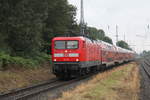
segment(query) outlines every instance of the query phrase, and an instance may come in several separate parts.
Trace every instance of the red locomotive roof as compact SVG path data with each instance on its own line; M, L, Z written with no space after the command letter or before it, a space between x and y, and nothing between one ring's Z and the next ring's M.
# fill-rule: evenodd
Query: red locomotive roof
M81 36L77 37L56 37L53 39L54 41L57 40L85 40L85 38Z

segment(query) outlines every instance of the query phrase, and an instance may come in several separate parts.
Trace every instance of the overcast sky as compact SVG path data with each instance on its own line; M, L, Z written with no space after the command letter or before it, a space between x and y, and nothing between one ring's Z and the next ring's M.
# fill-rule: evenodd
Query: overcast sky
M150 24L150 0L84 0L84 6L85 18L85 22L87 22L89 26L98 27L96 28L103 29L106 33L106 35L112 38L115 43L115 36L116 32L115 30L115 26L118 25L119 29L119 40L124 40L124 33L126 37L126 42L127 42L131 45L136 45L131 47L137 51L138 52L139 52L145 49L148 50L150 50L150 32L147 27L148 24ZM76 6L78 11L77 18L79 23L80 15L80 0L69 0L69 4L70 3ZM136 35L141 35L141 37L140 37ZM108 31L108 26L110 27Z

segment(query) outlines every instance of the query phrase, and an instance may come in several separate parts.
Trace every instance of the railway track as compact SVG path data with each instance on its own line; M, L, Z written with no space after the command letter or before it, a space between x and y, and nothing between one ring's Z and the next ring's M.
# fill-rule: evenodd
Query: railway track
M142 66L144 71L147 75L149 78L150 80L150 63L149 59L146 58L143 62Z
M149 96L150 92L150 85L149 87L150 79L150 58L149 57L145 57L145 58L141 60L141 65L140 69L141 77L141 89L140 93L141 97L140 95L140 100L150 100L150 94Z
M68 81L61 81L57 79L53 79L47 82L42 83L32 86L26 88L22 88L17 90L12 90L6 93L1 93L0 96L0 100L26 100L26 98L36 95L40 94L41 93L56 89L60 87L68 85L72 83L77 82L81 80L86 78L91 77L99 72L95 72L97 73L93 73L79 78L70 80Z
M99 73L100 72L94 72L96 73L92 73L81 77L76 79L74 79L67 81L61 81L58 79L57 78L49 80L50 81L44 82L39 84L24 88L13 90L10 91L6 93L1 93L0 96L0 100L26 100L26 98L42 93L56 89L60 87L68 85L72 83L77 82L84 79L89 78ZM118 66L120 65L115 65ZM109 70L108 68L107 70Z
M52 84L56 84L54 83L58 82L58 79L52 79L49 81L45 82L31 86L24 88L17 89L9 91L10 92L2 93L0 95L0 100L20 100L21 99L32 95L35 94L45 91L48 89L52 88Z
M143 64L143 69L146 74L149 78L150 80L150 72L148 71L146 66L144 65ZM146 65L147 65L147 64L146 63Z

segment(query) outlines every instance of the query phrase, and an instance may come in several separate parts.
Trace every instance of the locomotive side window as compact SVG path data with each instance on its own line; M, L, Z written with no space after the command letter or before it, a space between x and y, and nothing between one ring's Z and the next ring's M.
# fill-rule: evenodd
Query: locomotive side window
M67 49L77 49L78 47L78 41L67 41Z
M55 41L55 49L65 49L66 48L65 45L66 44L65 41Z

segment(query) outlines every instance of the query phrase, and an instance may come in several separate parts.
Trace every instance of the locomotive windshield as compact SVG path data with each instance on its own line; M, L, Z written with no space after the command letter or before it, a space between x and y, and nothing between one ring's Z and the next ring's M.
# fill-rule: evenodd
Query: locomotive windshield
M67 49L77 49L78 47L78 41L67 41Z
M55 49L65 49L65 45L66 45L65 41L55 41Z
M78 41L55 41L55 49L77 49L78 47Z

